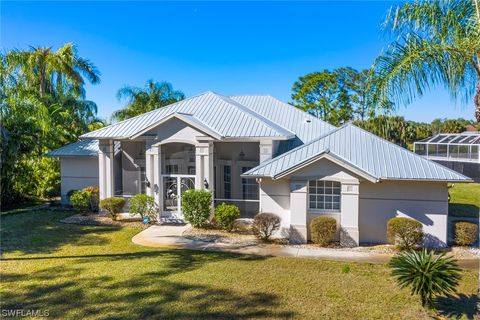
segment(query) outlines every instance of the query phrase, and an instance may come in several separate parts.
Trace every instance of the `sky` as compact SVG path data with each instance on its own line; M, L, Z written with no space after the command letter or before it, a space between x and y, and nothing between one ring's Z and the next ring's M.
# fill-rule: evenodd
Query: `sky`
M93 62L101 72L101 84L86 86L87 98L97 103L100 118L108 118L114 110L120 109L126 102L117 100L116 93L123 85L143 86L148 79L168 81L188 97L207 91L213 91L224 95L255 94L269 94L287 102L291 101L291 87L298 77L311 72L350 66L360 70L370 67L389 40L379 27L388 9L395 2L383 1L253 2L195 2L65 1L27 2L2 0L0 4L0 44L2 50L25 49L29 46L47 46L56 49L71 41L78 47L79 55ZM436 118L458 118L473 119L473 103L454 102L443 88L435 88L407 107L401 107L395 112L411 120L429 122Z

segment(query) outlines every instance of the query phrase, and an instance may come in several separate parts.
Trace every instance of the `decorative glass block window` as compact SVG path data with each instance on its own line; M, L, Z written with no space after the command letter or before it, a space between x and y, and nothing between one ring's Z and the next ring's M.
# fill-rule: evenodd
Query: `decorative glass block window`
M246 200L258 200L259 198L259 186L255 178L242 178L242 191L243 199ZM244 173L253 168L250 167L242 167L242 173Z
M341 182L332 181L314 180L309 182L309 186L308 190L309 196L309 208L312 209L339 211L340 210L341 196Z
M224 199L231 199L231 166L227 165L226 164L223 168L224 184Z

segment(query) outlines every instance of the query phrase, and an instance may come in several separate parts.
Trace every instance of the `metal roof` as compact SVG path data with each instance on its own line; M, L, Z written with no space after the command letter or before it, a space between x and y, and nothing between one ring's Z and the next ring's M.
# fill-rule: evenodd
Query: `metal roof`
M296 148L273 159L263 163L244 174L246 176L257 176L270 177L277 179L300 168L304 165L327 154L348 166L377 180L412 180L435 181L471 181L471 179L441 165L413 153L406 149L385 140L351 124L347 124L311 142Z
M46 156L51 157L69 157L84 156L88 156L92 157L94 156L98 156L99 149L99 145L98 140L82 140L77 142L66 145L57 149L51 151L46 154Z
M306 143L323 135L336 128L336 127L293 106L283 102L269 95L243 95L241 96L230 96L233 100L237 101L257 113L294 133L300 139L302 143Z
M187 114L198 122L204 124L225 138L263 138L290 139L296 136L294 133L273 122L236 101L225 96L222 96L212 92L207 92L202 94L152 111L124 121L119 122L92 132L82 135L81 138L88 139L129 139L148 128L153 126L158 122L174 113L182 113Z

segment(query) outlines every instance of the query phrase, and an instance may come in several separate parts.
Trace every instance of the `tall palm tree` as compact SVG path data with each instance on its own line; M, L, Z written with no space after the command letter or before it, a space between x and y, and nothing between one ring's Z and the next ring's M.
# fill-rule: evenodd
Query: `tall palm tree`
M391 8L384 22L384 29L391 32L397 38L376 61L374 67L380 77L379 89L382 96L388 97L401 104L407 104L417 97L422 96L425 91L436 85L442 85L447 88L454 98L460 96L464 101L468 101L472 96L476 108L475 117L480 120L480 0L420 0L413 2L408 2Z
M73 93L79 97L84 97L84 92L85 78L94 85L100 82L100 74L96 67L89 61L78 56L77 49L73 43L67 43L56 52L53 51L51 47L30 47L29 51L17 50L13 50L7 53L6 57L7 65L10 70L16 70L19 77L23 77L30 87L37 87L41 98L47 93L57 95L65 94L66 92Z
M113 119L121 121L144 113L179 101L185 99L184 93L178 90L174 90L172 85L167 82L156 82L153 80L148 80L144 88L126 86L120 89L117 94L117 98L120 100L126 99L128 102L125 108L115 111L112 116Z

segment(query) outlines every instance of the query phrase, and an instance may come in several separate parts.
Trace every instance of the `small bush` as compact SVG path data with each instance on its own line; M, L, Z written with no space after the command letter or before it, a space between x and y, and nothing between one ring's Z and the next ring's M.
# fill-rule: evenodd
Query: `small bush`
M116 221L117 214L120 213L125 204L125 200L124 198L116 197L109 197L111 198L107 198L100 201L100 208L107 211L114 221L115 219Z
M423 235L422 224L415 220L409 218L401 217L394 217L388 221L387 228L387 236L389 243L396 245L398 249L403 250L407 250L422 246Z
M158 208L153 197L145 194L137 194L131 198L129 202L129 211L131 215L139 214L143 221L146 217L150 223L156 222L157 218Z
M454 223L454 231L455 243L460 246L468 246L473 244L477 240L478 234L478 227L475 223L463 221L459 221Z
M255 216L253 223L252 228L253 233L259 238L265 241L268 241L274 232L280 228L281 218L273 213L260 213Z
M66 194L67 201L70 202L70 199L74 192L78 191L79 190L71 189L73 190L69 190Z
M215 208L215 220L217 225L223 229L229 232L232 230L236 219L240 218L240 209L234 205L230 205L223 203Z
M343 265L342 268L342 273L349 273L350 271L350 269L349 265Z
M90 206L91 194L88 192L81 190L73 192L73 193L70 198L70 203L72 207L81 212L86 212L90 210Z
M212 196L210 191L206 190L199 190L191 189L182 193L182 207L183 215L186 221L190 223L194 227L202 227L208 222L211 212Z
M313 242L322 246L327 246L334 240L337 228L336 222L335 218L329 217L322 216L314 218L311 222L310 225L311 238Z
M90 210L93 211L98 211L99 207L99 187L93 186L88 186L83 189L83 191L90 193Z

